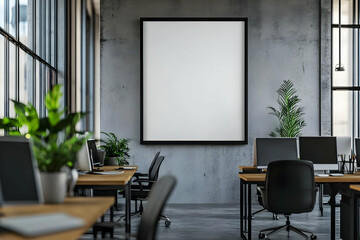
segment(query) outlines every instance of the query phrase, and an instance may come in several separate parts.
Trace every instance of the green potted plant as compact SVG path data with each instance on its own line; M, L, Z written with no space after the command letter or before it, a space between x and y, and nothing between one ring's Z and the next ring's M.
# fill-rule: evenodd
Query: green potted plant
M280 87L276 92L278 93L278 101L279 109L275 109L274 107L267 107L271 110L270 114L276 116L279 122L279 126L275 128L275 131L272 131L269 135L272 137L298 137L301 132L302 128L306 126L305 121L303 117L304 113L304 108L299 106L301 100L296 93L297 92L293 84L290 80L284 80Z
M107 137L104 141L102 138L101 142L104 144L99 147L105 151L105 165L127 165L130 163L126 160L130 157L129 153L130 149L128 146L128 140L124 139L125 138L118 139L116 135L113 133L109 133L103 132L101 133L107 136Z
M61 100L62 94L60 85L55 85L47 94L45 98L45 106L47 110L47 116L40 119L37 111L33 105L29 103L26 105L17 101L11 100L14 104L16 114L16 118L6 118L0 119L0 129L6 130L9 135L14 135L18 136L25 135L32 138L34 143L34 154L36 158L40 172L42 188L43 188L44 200L47 203L61 203L65 198L67 186L67 176L63 169L65 166L73 168L76 162L78 152L86 141L86 136L79 136L75 128L80 119L86 114L82 113L72 113L65 115L62 119L65 109L60 109L61 105Z

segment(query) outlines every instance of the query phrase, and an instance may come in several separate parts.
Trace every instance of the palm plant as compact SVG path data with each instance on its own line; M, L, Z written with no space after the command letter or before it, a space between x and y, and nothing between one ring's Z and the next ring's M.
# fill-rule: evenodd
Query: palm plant
M102 132L102 134L106 135L107 139L103 140L102 138L101 142L105 144L99 147L105 151L105 160L109 158L114 157L117 159L119 165L127 165L130 163L126 160L130 157L129 153L130 149L128 146L128 140L124 139L125 138L119 139L118 139L116 135L114 133L110 133Z
M279 106L278 110L273 107L267 107L272 110L269 114L276 116L279 121L279 126L275 128L275 131L272 131L269 135L272 137L297 137L301 132L302 128L306 126L305 121L303 117L304 113L304 108L299 106L301 100L296 93L297 92L293 84L290 80L284 80L280 87L276 92L278 93L278 98L277 102Z

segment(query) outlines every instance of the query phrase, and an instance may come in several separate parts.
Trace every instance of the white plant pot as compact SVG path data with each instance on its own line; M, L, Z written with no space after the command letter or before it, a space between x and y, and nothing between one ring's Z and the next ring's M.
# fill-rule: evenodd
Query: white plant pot
M105 161L104 165L109 166L117 166L119 165L117 159L117 157L108 157Z
M63 202L65 198L67 189L67 176L66 172L56 172L52 173L46 172L41 172L40 175L43 194L44 199L44 203L49 203L54 204Z

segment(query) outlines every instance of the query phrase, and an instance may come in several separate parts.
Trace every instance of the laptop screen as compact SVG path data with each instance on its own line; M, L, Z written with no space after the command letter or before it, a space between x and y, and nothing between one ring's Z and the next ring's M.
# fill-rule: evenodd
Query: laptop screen
M41 192L38 182L38 176L35 175L38 171L36 162L32 155L32 151L30 141L24 138L16 137L0 137L0 182L3 201L5 203L13 203L36 202L40 202L39 191Z

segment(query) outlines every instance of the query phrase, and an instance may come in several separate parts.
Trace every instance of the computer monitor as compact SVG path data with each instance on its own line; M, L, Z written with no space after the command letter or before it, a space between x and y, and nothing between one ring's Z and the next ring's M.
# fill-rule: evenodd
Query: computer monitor
M91 139L87 140L87 141L89 153L90 158L92 158L92 161L94 166L97 165L99 166L100 164L100 160L97 152L96 141L94 139Z
M90 157L89 152L87 141L85 141L85 143L77 154L77 167L75 167L79 170L86 171L93 171L93 164Z
M360 167L360 138L356 138L355 141L355 147L356 155L357 167Z
M336 137L328 136L317 136L315 137L299 137L300 159L303 160L309 160L313 162L314 166L314 170L338 170L337 155L337 150Z
M296 138L256 138L254 142L255 143L254 148L254 162L258 168L267 168L268 164L273 161L280 160L297 160L297 147Z
M338 136L337 138L336 136L337 148L337 154L345 154L347 157L351 155L351 137L349 136Z
M5 136L7 137L0 137L0 188L1 192L0 197L0 202L4 204L16 204L39 203L43 202L42 190L41 188L39 172L36 161L32 152L32 141L23 137Z

